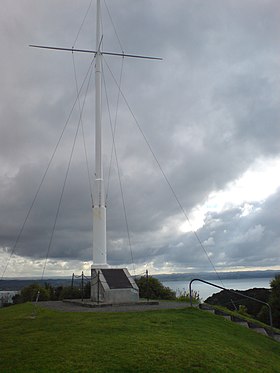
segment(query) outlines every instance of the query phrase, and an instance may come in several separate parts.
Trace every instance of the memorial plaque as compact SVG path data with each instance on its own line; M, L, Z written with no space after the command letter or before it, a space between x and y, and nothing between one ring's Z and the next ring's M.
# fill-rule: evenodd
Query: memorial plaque
M110 289L124 289L133 288L133 287L126 274L123 269L101 269L102 273Z

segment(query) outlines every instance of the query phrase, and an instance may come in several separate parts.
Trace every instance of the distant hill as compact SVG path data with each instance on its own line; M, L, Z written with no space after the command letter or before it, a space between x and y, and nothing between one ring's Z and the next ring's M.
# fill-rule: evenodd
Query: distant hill
M184 273L162 274L158 274L153 276L163 282L174 281L190 281L196 278L207 280L217 280L218 278L217 273L213 272L200 272L196 273ZM262 278L274 278L280 271L268 270L262 271L254 271L218 272L219 278L223 280L226 279L239 279Z
M53 287L62 286L70 286L71 284L71 278L65 278L49 279L45 279L43 280L34 278L32 279L10 279L0 280L0 291L7 290L20 290L27 286L31 284L36 283L43 285L47 283L53 286ZM77 282L74 283L79 283L76 279Z

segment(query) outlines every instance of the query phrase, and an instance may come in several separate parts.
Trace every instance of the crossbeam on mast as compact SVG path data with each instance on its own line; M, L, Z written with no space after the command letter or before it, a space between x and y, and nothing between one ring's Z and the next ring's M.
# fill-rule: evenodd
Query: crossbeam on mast
M57 47L50 46L34 45L29 45L29 47L44 49L55 50L65 51L86 53L97 54L97 51L84 49L69 48ZM150 56L138 55L122 53L108 52L102 52L104 51L100 52L102 55L108 55L125 57L134 58L146 59L153 60L163 60L163 58Z

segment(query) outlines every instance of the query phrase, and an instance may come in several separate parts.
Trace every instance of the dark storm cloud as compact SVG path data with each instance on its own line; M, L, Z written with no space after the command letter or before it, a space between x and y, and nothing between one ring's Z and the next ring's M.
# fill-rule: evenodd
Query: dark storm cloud
M199 231L199 235L204 238L205 248L214 254L212 259L217 266L223 267L225 264L229 266L239 266L264 267L277 265L279 258L279 228L278 224L280 216L278 207L280 202L280 191L278 190L275 194L271 195L265 202L256 202L251 204L251 210L250 214L244 216L244 206L226 211L221 213L209 214L204 227ZM211 245L206 245L208 241Z
M163 56L162 62L124 60L122 90L177 196L187 212L207 200L210 193L224 188L230 182L238 178L258 159L279 158L279 54L279 1L184 1L178 0L171 2L162 0L134 2L123 0L106 1L123 46L119 46L105 6L103 5L104 49L109 50ZM31 49L28 44L58 45L64 47L72 47L89 2L19 0L12 2L4 0L0 18L1 66L0 113L1 117L0 156L0 209L1 213L0 246L12 250L16 238L76 97L75 81L71 54ZM116 135L116 142L134 261L139 266L152 261L157 268L199 268L209 270L209 262L192 234L179 232L178 227L185 219L157 164L124 102L120 96ZM279 241L276 220L270 219L273 197L278 204L277 194L258 206L255 212L243 217L239 208L217 214L209 213L204 227L198 232L214 263L221 268L240 266L266 266L278 264L276 246ZM49 256L55 259L91 261L91 204L80 129ZM45 258L62 185L79 117L77 104L64 137L14 253L30 258ZM113 265L130 263L130 252L114 156L108 198L108 246L109 260ZM87 113L93 118L93 84L90 84L85 107L83 121L92 178L93 170L93 120L85 118ZM107 57L103 67L106 74L106 88L113 101L111 116L113 123L117 104L117 90L107 64L118 81L122 60ZM75 46L83 48L95 48L95 11L93 3ZM109 117L104 109L105 152L105 174L107 179L111 148ZM91 60L89 56L75 55L77 81L81 85ZM81 106L86 92L86 83L81 93Z

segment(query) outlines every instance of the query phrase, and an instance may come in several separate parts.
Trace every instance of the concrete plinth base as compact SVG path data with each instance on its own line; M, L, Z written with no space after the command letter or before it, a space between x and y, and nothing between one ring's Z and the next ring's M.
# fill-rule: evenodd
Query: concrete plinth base
M120 304L137 303L139 300L139 290L134 280L131 276L126 268L122 269L104 268L91 268L91 301L98 304Z

